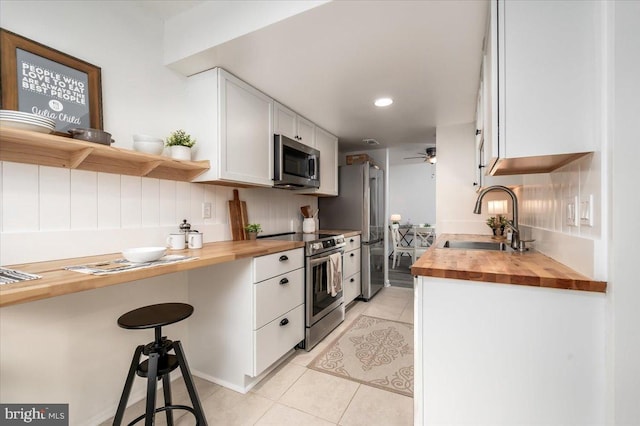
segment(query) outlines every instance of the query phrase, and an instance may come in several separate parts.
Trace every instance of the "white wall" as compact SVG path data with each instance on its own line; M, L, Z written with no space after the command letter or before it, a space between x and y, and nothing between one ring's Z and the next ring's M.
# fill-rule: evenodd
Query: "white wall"
M436 222L436 165L427 163L417 163L419 164L393 165L389 166L389 198L390 214L400 214L402 218L402 223L408 222L413 224L428 223L435 226Z
M491 230L485 225L486 215L474 215L473 210L477 196L474 185L476 168L474 167L475 157L475 123L470 123L438 127L436 132L438 164L438 173L436 185L436 225L437 233L488 234Z
M610 314L610 324L609 333L613 342L613 349L608 364L612 372L609 402L612 406L612 415L609 419L609 424L624 425L638 424L640 417L640 333L640 311L637 306L640 299L640 286L638 282L638 242L640 238L640 200L638 188L638 160L640 156L640 147L638 135L638 119L640 115L640 85L637 78L640 72L640 2L629 2L617 1L612 9L614 25L614 56L612 51L610 63L612 67L611 80L613 85L611 120L611 188L610 215L611 243L609 253L610 274L608 291Z

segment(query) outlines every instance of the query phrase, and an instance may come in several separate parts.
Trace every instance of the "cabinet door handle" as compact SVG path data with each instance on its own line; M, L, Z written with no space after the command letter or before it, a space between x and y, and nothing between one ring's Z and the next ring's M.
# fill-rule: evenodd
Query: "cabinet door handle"
M285 318L280 321L280 326L284 326L288 324L289 322L290 321L286 318Z
M352 237L352 239L350 239L350 242L353 243L355 241Z
M350 282L354 282L355 280L356 279L352 278L351 277Z
M355 255L356 254L352 253L351 252L350 257L354 257Z
M282 262L289 260L287 256L286 255L282 255L281 257L280 255L279 261Z
M279 284L282 285L289 283L289 280L286 278L284 278L280 280Z

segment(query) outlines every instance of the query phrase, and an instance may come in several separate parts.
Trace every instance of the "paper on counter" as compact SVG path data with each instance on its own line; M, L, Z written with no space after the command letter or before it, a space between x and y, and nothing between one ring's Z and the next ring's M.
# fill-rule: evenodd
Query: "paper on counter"
M163 265L188 261L197 259L198 257L191 256L171 255L166 255L158 260L149 262L137 263L131 262L124 259L118 259L106 262L100 262L83 265L64 267L65 270L73 271L87 274L102 275L113 274L128 271L153 267Z
M2 267L0 267L0 285L5 284L13 283L30 280L38 279L42 278L41 276L27 273Z

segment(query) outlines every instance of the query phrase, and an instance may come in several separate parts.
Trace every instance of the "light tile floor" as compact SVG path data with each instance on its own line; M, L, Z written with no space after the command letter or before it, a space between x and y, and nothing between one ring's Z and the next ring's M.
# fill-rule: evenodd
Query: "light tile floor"
M308 369L307 365L361 314L405 322L413 323L413 290L409 288L385 287L369 302L356 301L347 311L345 321L311 351L298 350L288 359L245 395L198 378L194 378L209 425L295 425L390 426L413 425L413 398ZM172 385L175 403L190 405L182 379L178 379ZM124 425L144 411L143 400L126 410ZM184 426L196 424L192 415L184 415L182 411L175 411L175 425ZM156 424L165 425L167 421L162 413L156 416ZM162 405L160 392L158 406ZM112 419L102 424L112 424Z

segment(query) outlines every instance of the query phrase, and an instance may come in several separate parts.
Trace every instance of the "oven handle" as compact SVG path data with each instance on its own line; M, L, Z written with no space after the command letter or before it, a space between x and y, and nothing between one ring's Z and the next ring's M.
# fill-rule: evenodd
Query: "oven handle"
M327 255L317 258L310 258L309 261L309 266L312 267L322 263L328 262L331 256ZM339 253L344 253L343 249L335 252Z

